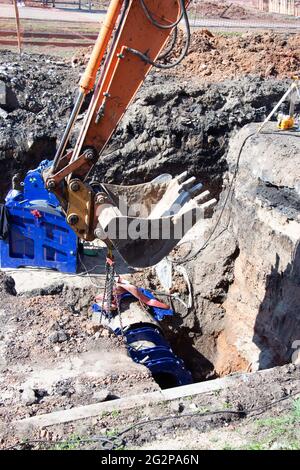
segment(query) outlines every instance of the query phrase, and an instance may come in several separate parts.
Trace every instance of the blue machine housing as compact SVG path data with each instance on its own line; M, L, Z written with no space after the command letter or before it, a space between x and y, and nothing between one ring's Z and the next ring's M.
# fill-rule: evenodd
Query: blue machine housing
M59 202L56 197L45 189L42 173L52 162L43 161L37 169L28 172L24 180L22 191L10 190L5 199L5 203L8 214L9 231L7 239L0 241L0 268L15 268L26 266L55 269L67 273L76 273L77 267L77 256L78 240L76 235L67 223Z
M187 370L183 361L175 355L159 327L151 323L136 323L125 329L124 332L128 353L134 362L142 364L148 368L154 377L162 387L165 383L169 386L179 386L189 384L193 382L191 373ZM161 321L166 317L174 314L173 310L151 307L151 313L156 320ZM96 303L92 307L93 312L101 315L102 310L100 305ZM149 298L155 298L151 292L142 288L138 289ZM119 301L127 297L134 298L130 293L123 293ZM122 335L122 330L118 328L113 331L117 335Z

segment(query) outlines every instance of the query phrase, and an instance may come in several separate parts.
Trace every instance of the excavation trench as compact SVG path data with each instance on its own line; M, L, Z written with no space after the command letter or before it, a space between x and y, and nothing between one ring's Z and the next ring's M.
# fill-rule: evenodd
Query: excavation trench
M268 197L275 219L284 217L289 201L278 196L281 187L292 189L297 181L277 180L269 175L257 185L257 177L247 168L242 167L239 188L249 186L249 192L233 199L225 219L225 225L204 250L184 265L192 286L193 306L187 310L179 301L173 300L174 315L160 323L163 333L177 356L183 360L194 381L208 380L238 371L254 370L290 362L292 354L292 344L299 332L298 297L292 306L281 307L280 289L284 287L286 300L292 285L299 285L298 259L289 257L295 244L288 234L280 240L276 234L268 235L272 229L260 212L265 209L257 203L256 196L262 201ZM105 398L154 390L157 386L144 368L135 367L117 338L106 336L104 330L92 327L89 308L104 284L99 279L80 276L76 281L63 275L46 273L35 275L13 274L16 283L17 297L5 279L1 297L5 358L2 366L7 384L14 379L22 392L6 385L3 402L13 407L20 400L30 404L32 413L99 401L98 390L111 389ZM96 167L95 173L101 181L129 184L148 181L162 173L170 172L173 176L186 170L204 184L220 202L201 239L196 234L191 243L184 245L173 254L176 261L197 251L213 227L225 197L228 179L232 175L238 146L227 156L230 139L246 124L261 120L273 107L286 89L286 82L252 77L215 84L181 83L172 77L150 74L144 87L122 121L105 156ZM10 178L18 172L20 178L42 160L52 156L73 103L73 72L64 64L42 58L24 59L21 66L7 54L5 60L10 63L0 78L17 95L17 104L4 110L9 114L0 120L2 136L0 148L0 180L2 201L10 185ZM163 287L151 269L131 276L137 285L159 292ZM188 302L188 288L182 277L174 270L173 289L184 302ZM154 377L159 386L166 388L174 386L174 377L165 373ZM24 365L26 378L13 368L16 362ZM43 64L44 80L35 78L41 60ZM292 207L298 207L299 194L293 188ZM105 257L103 252L93 263L103 266ZM274 245L281 260L272 259ZM296 218L295 212L287 215L291 224ZM252 292L257 304L246 296L247 291ZM28 81L21 80L25 72L30 75ZM27 97L35 89L35 99ZM121 274L129 273L122 264ZM26 402L24 390L31 394ZM284 228L285 222L280 219L279 226ZM275 287L275 301L270 292ZM267 262L264 255L265 248L268 252Z
M163 322L161 326L162 332L176 355L184 361L187 370L191 372L194 381L199 381L217 377L214 365L203 353L203 347L215 352L216 346L216 334L205 335L205 339L200 340L203 336L201 328L197 320L190 320L196 316L197 304L195 297L193 309L188 312L187 318L185 310L181 311L180 306L175 301L173 318ZM31 142L30 149L25 151L27 140L22 141L14 148L6 149L3 153L3 159L0 164L1 174L0 178L1 188L1 201L4 201L6 194L12 186L12 179L14 179L14 184L23 180L28 170L36 168L42 159L49 158L54 154L56 143L56 138L51 136L44 136ZM20 283L24 287L16 294L21 297L41 296L41 302L47 306L47 296L53 296L59 303L65 303L66 307L79 314L88 315L95 296L102 289L96 289L94 285L90 287L86 281L83 289L80 285L73 289L69 284L66 288L58 275L58 281L47 283L40 287L37 281L33 287L30 280L26 282L26 274L21 274L22 279ZM170 388L178 385L177 379L170 369L170 373L159 373L152 375L155 382L162 388ZM222 172L227 168L224 161L218 170L214 170L215 174L209 185L210 190L214 196L219 197L222 178ZM148 270L146 270L146 278L136 280L141 287L148 287L161 290L158 280L153 279L148 283ZM221 334L223 326L222 317L214 321L215 329ZM211 154L213 160L217 161L224 150L217 147L215 154ZM142 180L156 176L158 169L149 175L146 173L142 176ZM96 259L92 262L96 264L102 263L104 268L104 255L101 255L101 260ZM204 172L200 170L202 182L206 179ZM128 183L140 181L141 175L137 181L129 177ZM164 165L159 172L167 172ZM186 292L182 292L184 299ZM153 275L149 274L150 280ZM201 345L199 350L199 339ZM12 140L11 145L15 144Z
M172 303L174 315L164 320L160 325L163 333L175 354L184 361L187 370L191 372L195 382L221 377L240 371L248 371L256 368L245 348L239 349L236 339L235 317L228 319L226 304L232 302L232 295L228 295L238 281L235 271L237 261L242 272L247 269L248 261L243 252L244 264L240 265L241 253L240 244L244 242L243 233L239 232L239 240L234 232L237 220L233 220L232 230L221 230L217 237L207 247L196 256L191 256L197 251L212 229L227 192L227 186L222 193L215 191L221 200L213 218L209 220L203 238L199 239L199 232L194 233L189 242L179 246L172 255L174 261L173 272L173 289L184 302L188 302L189 289L184 279L176 270L179 260L193 258L183 264L192 286L193 302L192 307L188 309L174 299ZM76 288L71 283L65 284L63 276L57 276L57 280L48 282L44 285L39 284L41 280L38 274L34 284L29 278L28 285L24 287L24 275L23 280L17 284L17 293L20 299L36 296L40 297L41 309L46 308L49 297L77 315L85 317L93 329L89 311L95 297L104 287L97 287L86 278L83 286L80 282ZM274 194L274 187L259 181L256 192L257 196L279 208L279 212L287 214L289 218L296 218L299 198L296 193L291 194L284 188ZM147 269L144 273L133 274L131 278L137 285L148 288L154 292L161 292L163 288L153 269ZM177 385L175 376L171 372L153 374L154 381L162 388L170 388ZM267 345L268 354L274 354L274 359L266 365L273 366L289 362L290 357L273 351L274 345ZM91 259L91 266L101 264L103 269L105 256L104 249L100 258ZM248 331L243 341L249 346L254 341ZM271 332L269 332L266 339L259 338L267 343L271 340ZM241 210L237 199L233 205L237 211ZM60 332L65 329L56 325L53 331ZM129 272L122 262L121 269L124 274ZM229 310L232 317L232 309L240 308L235 305ZM263 367L267 364L261 363L258 367ZM162 297L161 301L167 301L166 297ZM18 291L19 284L23 287ZM38 152L34 157L38 159ZM221 172L219 178L224 177Z

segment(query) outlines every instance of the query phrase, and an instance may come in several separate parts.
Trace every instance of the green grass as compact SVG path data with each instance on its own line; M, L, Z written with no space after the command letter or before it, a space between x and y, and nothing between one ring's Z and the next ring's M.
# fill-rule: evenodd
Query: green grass
M250 444L243 449L248 450L255 450L253 451L262 450L266 450L265 445L262 443L256 442L254 442Z
M104 411L102 412L100 416L100 419L111 417L114 418L118 418L116 417L120 416L121 412L120 410L114 410L110 412Z
M210 409L206 407L201 407L197 409L197 413L202 414L210 412Z
M257 442L254 442L242 448L242 450L256 450L254 451L261 450L268 450L272 447L272 442L261 443ZM300 450L300 443L297 441L293 441L288 443L284 443L280 445L280 450Z
M246 445L234 447L229 443L225 442L225 443L221 450L260 450L258 451L273 449L277 448L281 450L300 450L300 397L292 402L292 405L290 411L286 411L285 414L275 417L270 417L258 419L253 423L254 427L251 431L251 435L248 430L247 435L251 437ZM223 405L223 409L231 408L231 404L226 401ZM245 432L240 432L236 428L236 432L245 438Z
M73 434L61 442L53 443L54 445L49 449L52 450L77 450L81 444L87 444L84 439L89 439L88 437L86 438L82 436L75 434ZM104 435L103 437L107 437L108 439L112 439L116 437L119 432L120 431L116 428L112 428L114 429L107 430ZM123 450L123 446L120 446L120 447L115 450Z
M281 417L261 419L256 422L256 425L259 429L264 428L269 431L270 438L275 438L286 435L295 429L295 426L299 426L300 418L300 410L299 403L295 403L293 410L290 414Z
M186 400L192 401L196 398L194 397L196 396L193 395L185 397Z
M225 402L224 404L223 402L222 408L226 410L228 409L232 409L233 408L231 403L229 402Z
M294 418L291 414L286 416L282 417L262 419L257 421L256 426L261 429L266 429L268 433L269 440L273 440L286 435L289 429L294 423Z
M230 445L226 443L222 449L223 450L228 450L226 451L230 450L234 450Z
M293 441L289 443L288 451L289 450L300 450L300 442L298 441Z
M270 418L264 418L257 420L255 424L257 429L261 432L265 432L265 435L260 442L252 442L243 449L252 450L260 450L269 449L274 442L278 442L281 450L299 450L300 446L299 437L295 434L300 427L300 399L296 399L293 403L292 409L287 415Z
M300 420L300 398L299 398L295 400L293 404L293 409L292 413L294 417L295 418L299 420Z
M82 439L83 438L78 435L74 434L72 434L64 441L56 444L49 450L76 450L79 446L81 442Z
M115 437L118 433L119 432L118 429L113 429L106 431L105 436L109 438Z

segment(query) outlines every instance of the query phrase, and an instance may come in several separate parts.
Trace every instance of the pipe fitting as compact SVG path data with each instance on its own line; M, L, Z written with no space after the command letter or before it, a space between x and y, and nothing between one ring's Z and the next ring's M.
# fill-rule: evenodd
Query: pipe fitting
M79 181L71 181L69 187L71 191L75 192L79 191L80 187L79 183L77 182Z
M72 226L77 224L79 220L79 218L77 214L71 213L73 214L70 214L67 218L67 220L68 224Z
M98 193L95 198L95 203L100 205L105 203L107 200L106 194L104 193Z
M47 189L52 190L54 190L56 186L56 183L54 179L48 179L46 183L46 185Z

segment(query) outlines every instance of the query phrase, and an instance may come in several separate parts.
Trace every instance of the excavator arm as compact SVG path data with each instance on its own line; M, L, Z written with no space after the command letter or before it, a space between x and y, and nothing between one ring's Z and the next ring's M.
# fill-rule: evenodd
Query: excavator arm
M172 249L175 241L174 232L182 213L178 216L184 204L191 201L198 193L201 185L194 185L195 178L186 180L186 174L174 180L169 176L148 184L122 188L94 181L93 185L87 183L86 178L103 153L121 119L152 67L171 68L177 64L163 64L159 58L171 35L176 39L177 26L182 23L187 31L182 53L177 62L181 61L188 49L190 37L189 24L186 9L190 0L112 0L86 69L80 81L78 97L64 134L59 146L51 168L43 174L47 189L53 192L60 201L68 222L81 239L90 240L100 237L111 247L117 248L125 260L133 265L140 266L154 264ZM93 90L93 95L74 149L66 150L74 124L86 96ZM162 217L171 225L171 239L167 243L163 240L162 229L154 236L152 232L152 224L161 224ZM139 204L147 209L145 214L132 215L120 210L120 198L131 204ZM140 224L144 226L137 238L131 237L127 229L120 229L119 222ZM189 212L195 224L195 207L188 204L184 213ZM146 258L141 254L145 249L145 239L152 248ZM149 200L153 209L160 202L161 211L151 210ZM156 244L150 243L155 236ZM174 204L178 206L175 212Z
M55 157L52 169L46 181L48 189L54 190L58 183L68 175L72 174L82 179L99 158L108 143L120 120L129 106L160 53L168 40L173 28L184 18L188 25L185 9L190 0L112 0L86 69L80 81L78 98L66 130ZM86 95L92 91L94 86L95 90L78 139L75 148L62 159L73 126ZM100 70L100 76L95 86L96 75ZM163 68L165 65L157 65ZM59 175L56 170L60 169Z

